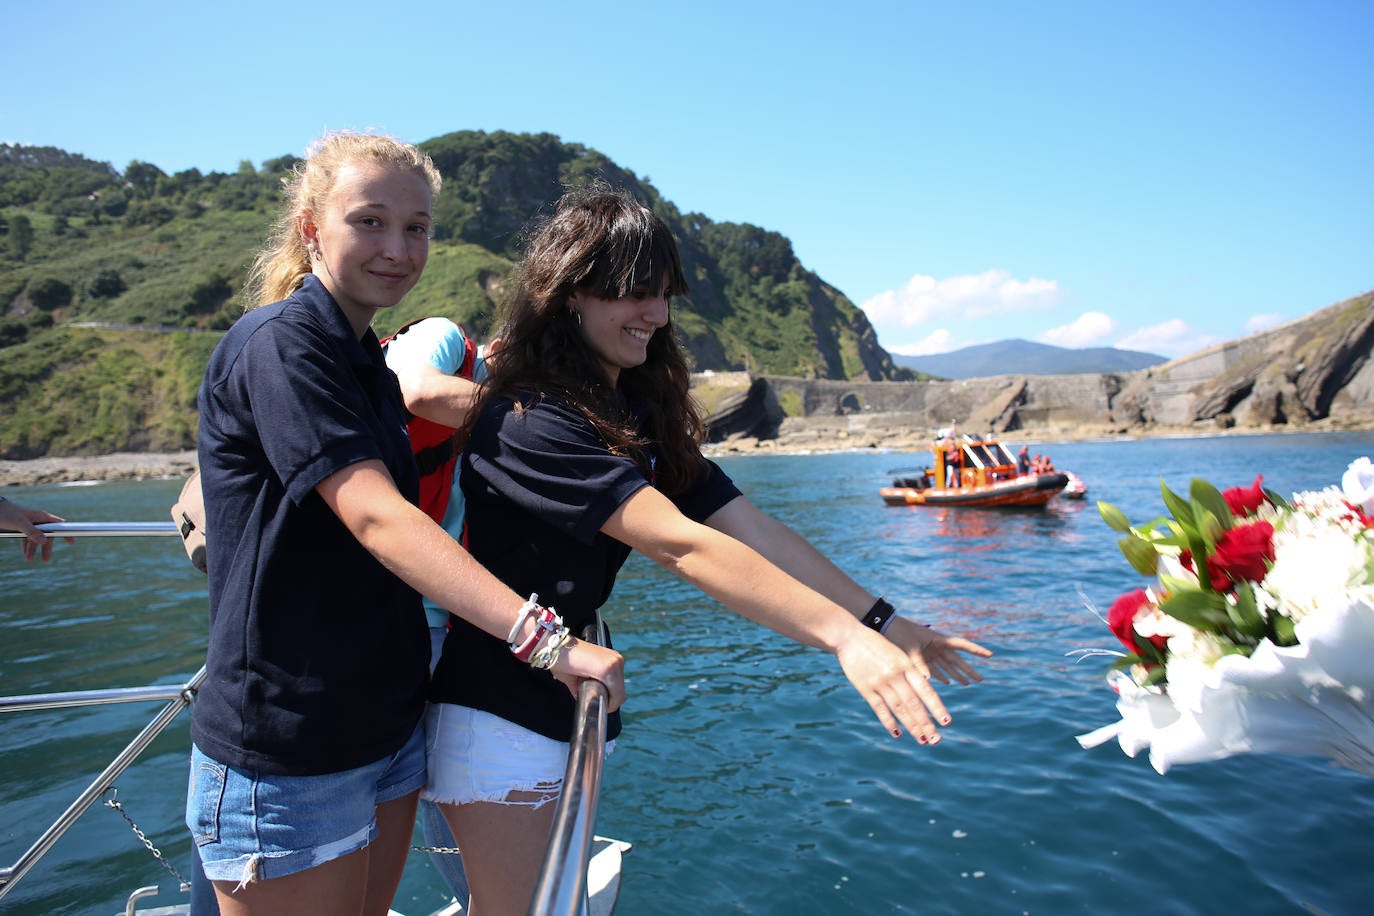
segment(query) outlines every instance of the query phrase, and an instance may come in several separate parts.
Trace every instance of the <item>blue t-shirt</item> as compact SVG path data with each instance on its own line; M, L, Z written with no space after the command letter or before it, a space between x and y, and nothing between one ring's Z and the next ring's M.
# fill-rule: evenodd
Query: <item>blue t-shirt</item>
M432 317L413 323L390 341L385 349L385 357L388 367L397 374L420 365L429 365L447 375L458 375L466 354L466 339L461 328L448 318ZM456 473L441 525L456 540L461 540L464 517L464 500ZM442 628L447 625L448 611L425 596L422 600L430 627ZM485 361L479 357L474 366L474 380L481 382L485 377Z
M596 612L610 596L616 576L631 548L599 531L611 514L640 488L651 485L651 470L610 452L584 414L566 403L546 398L515 412L511 399L497 398L486 406L471 433L461 463L460 481L467 501L468 541L472 556L522 597L537 592L541 604L554 607L575 636L596 620ZM547 673L515 660L503 638L494 637L454 616L431 687L430 700L479 708L556 740L570 740L575 703L567 688ZM672 499L683 515L700 522L741 494L716 464L704 460L693 486ZM619 713L608 718L608 738L619 734Z
M199 459L206 510L210 616L207 674L193 711L192 738L205 755L228 765L282 775L308 775L352 769L386 757L402 747L422 715L428 664L428 638L418 594L367 552L314 489L335 472L363 460L381 459L408 500L418 499L418 477L404 428L406 417L396 378L385 366L375 334L369 330L361 342L323 285L310 274L297 292L284 301L251 311L236 322L213 352L199 396Z

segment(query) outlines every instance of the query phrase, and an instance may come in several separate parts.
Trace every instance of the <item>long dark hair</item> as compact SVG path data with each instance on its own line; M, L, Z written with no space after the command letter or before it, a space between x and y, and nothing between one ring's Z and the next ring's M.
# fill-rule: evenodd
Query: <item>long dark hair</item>
M680 492L690 484L700 464L704 423L690 392L690 369L671 319L649 341L645 363L619 372L619 388L630 405L648 412L642 435L610 384L600 360L580 333L578 319L567 306L569 295L579 292L610 300L626 297L637 287L656 289L667 276L669 298L688 291L677 246L664 221L625 192L598 180L582 188L569 190L559 199L552 215L539 225L527 244L515 292L498 317L501 345L488 361L488 383L475 417L490 397L509 396L522 406L534 398L552 395L572 403L588 418L612 452L647 464L645 449L652 445L660 459L654 470L658 486L668 494Z

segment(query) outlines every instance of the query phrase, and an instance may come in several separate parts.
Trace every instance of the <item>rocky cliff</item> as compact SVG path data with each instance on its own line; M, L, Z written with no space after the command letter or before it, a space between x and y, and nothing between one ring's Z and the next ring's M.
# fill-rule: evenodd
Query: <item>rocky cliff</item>
M769 376L760 379L736 378L739 394L719 400L711 424L713 441L746 437L767 440L779 437L853 440L851 444L898 445L927 442L932 429L956 421L964 432L1016 433L1036 437L1315 428L1374 428L1374 293L1366 293L1277 328L1195 353L1156 367L1123 374L1039 376L1002 376L956 381L894 382L825 381ZM712 382L717 388L730 383L719 374Z

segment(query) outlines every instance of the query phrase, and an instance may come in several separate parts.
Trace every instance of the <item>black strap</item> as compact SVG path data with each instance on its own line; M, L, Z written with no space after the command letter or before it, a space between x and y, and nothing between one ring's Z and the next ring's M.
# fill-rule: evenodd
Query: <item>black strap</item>
M895 613L895 607L880 596L863 619L864 625L878 632L882 632L890 619Z
M417 450L414 455L420 476L424 477L437 472L449 461L459 453L459 435L456 431L453 436L439 443Z

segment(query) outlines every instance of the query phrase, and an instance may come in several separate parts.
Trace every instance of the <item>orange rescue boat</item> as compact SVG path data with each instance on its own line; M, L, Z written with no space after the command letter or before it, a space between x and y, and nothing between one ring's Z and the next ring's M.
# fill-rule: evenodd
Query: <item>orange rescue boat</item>
M1016 458L1007 447L993 439L975 439L965 435L956 442L938 442L930 447L934 457L934 467L894 470L893 486L880 488L880 494L887 505L917 505L985 507L1042 507L1063 491L1070 478L1062 472L1018 474ZM947 461L947 456L957 456L955 461Z

